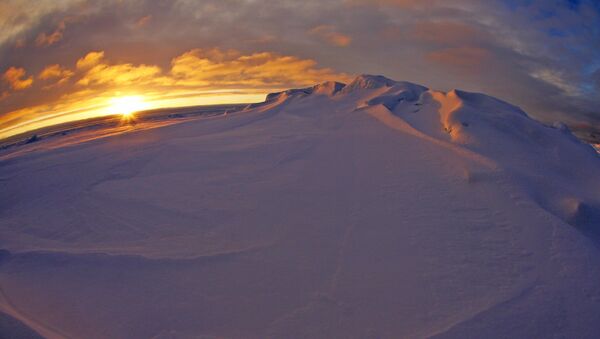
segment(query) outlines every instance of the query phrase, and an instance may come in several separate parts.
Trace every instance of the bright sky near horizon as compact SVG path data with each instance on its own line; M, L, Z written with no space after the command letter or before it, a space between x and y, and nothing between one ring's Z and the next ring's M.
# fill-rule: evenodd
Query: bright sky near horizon
M600 2L595 0L419 0L226 0L191 1L111 0L0 0L0 138L51 124L94 116L118 113L117 103L124 107L134 97L137 107L150 108L206 104L260 101L270 91L313 84L327 80L348 81L353 75L361 73L380 74L442 90L456 88L487 93L519 105L529 113L543 120L562 120L572 124L599 126L600 119Z

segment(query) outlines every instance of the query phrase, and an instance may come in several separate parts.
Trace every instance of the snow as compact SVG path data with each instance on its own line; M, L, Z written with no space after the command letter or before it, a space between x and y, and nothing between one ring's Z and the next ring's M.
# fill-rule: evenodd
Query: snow
M347 86L334 82L270 95L264 103L219 117L191 120L100 138L85 137L80 143L72 133L64 144L42 140L30 145L27 152L0 153L0 249L0 310L12 324L0 329L16 333L28 328L50 338L184 338L211 337L246 338L345 337L461 338L468 337L596 337L600 318L600 233L600 156L559 125L550 128L533 120L516 107L486 95L455 90L445 93L379 76L362 75Z

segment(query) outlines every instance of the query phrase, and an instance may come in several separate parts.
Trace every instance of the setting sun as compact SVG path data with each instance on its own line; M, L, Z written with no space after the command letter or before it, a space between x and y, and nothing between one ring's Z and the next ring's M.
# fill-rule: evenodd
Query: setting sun
M139 96L125 96L121 97L117 97L110 99L108 109L110 114L119 114L127 118L132 116L136 112L148 109L150 105L144 101L143 97Z

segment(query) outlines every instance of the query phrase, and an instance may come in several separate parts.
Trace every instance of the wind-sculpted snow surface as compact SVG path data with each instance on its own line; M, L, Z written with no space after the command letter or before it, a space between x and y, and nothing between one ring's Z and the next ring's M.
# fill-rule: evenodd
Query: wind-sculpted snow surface
M576 140L564 126L548 127L533 120L516 107L486 95L459 91L441 92L379 76L362 75L347 86L334 82L269 95L264 103L251 105L243 111L43 150L44 140L35 143L40 150L15 154L0 153L0 248L0 328L4 337L39 334L51 338L419 338L595 338L600 328L600 159L591 147Z

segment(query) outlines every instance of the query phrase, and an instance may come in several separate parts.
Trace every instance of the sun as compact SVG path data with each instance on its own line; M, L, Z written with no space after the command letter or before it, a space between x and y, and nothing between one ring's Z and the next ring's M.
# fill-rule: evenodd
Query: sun
M143 97L139 96L123 96L121 97L115 97L109 100L109 104L108 109L109 114L119 114L128 119L133 117L134 113L141 111L145 109L149 108L149 104L145 102Z

